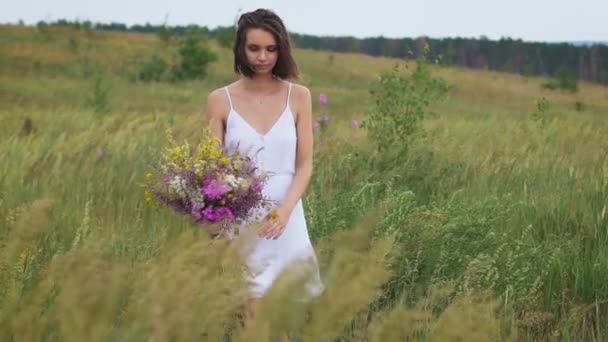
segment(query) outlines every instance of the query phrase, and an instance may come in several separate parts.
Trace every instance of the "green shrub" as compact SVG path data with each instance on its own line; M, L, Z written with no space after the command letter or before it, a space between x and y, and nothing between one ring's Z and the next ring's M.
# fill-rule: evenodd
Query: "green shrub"
M208 64L217 60L217 56L207 45L207 41L206 36L199 32L195 31L189 31L186 35L179 40L178 47L179 62L173 67L172 72L173 79L177 81L181 80L204 79L207 74L207 68Z
M110 93L111 87L104 78L102 71L98 71L95 78L93 83L93 87L86 101L88 106L93 108L94 112L98 114L107 114L110 110Z
M550 81L543 84L542 87L546 89L554 90L558 89L573 92L578 92L578 85L576 75L566 67L562 67L558 69L555 80Z
M443 79L432 77L430 67L425 59L421 58L416 61L416 69L412 72L406 72L407 66L403 69L398 64L391 70L382 74L379 81L374 85L371 91L374 107L363 120L361 127L367 129L369 137L378 151L396 150L400 154L405 154L413 141L423 133L421 125L424 118L432 114L429 107L438 99L447 92L448 88L447 84Z
M216 39L222 47L229 48L230 50L233 46L235 39L235 34L236 30L234 26L229 26L225 27L220 27L216 29Z
M141 81L159 81L163 80L166 76L169 67L168 63L163 60L160 56L155 55L147 61L141 64L137 73L137 79Z

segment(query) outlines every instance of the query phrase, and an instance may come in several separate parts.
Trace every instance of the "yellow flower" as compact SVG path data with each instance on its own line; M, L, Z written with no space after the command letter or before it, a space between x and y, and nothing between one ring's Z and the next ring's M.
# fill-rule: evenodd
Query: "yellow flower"
M146 179L149 180L151 180L153 176L152 173L148 172L146 175Z
M224 156L224 158L223 156L220 160L220 165L227 165L229 163L229 159L228 158Z
M220 202L220 206L221 204L222 206L226 204L225 200L221 200Z
M276 210L272 210L270 213L270 217L273 218L273 219L278 217L278 212Z

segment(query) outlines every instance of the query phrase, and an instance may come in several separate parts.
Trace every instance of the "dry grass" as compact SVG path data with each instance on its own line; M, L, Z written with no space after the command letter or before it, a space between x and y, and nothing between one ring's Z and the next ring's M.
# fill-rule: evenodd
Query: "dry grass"
M262 304L262 313L248 329L241 327L242 282L234 245L209 241L196 227L166 211L144 207L140 182L162 141L164 129L170 126L178 138L195 139L204 122L200 112L209 91L234 79L230 51L211 44L221 58L210 66L208 79L179 84L129 82L127 75L136 56L167 53L154 35L72 31L63 27L39 33L35 28L0 25L0 161L0 340L265 340L287 329L295 341L492 340L605 340L608 252L605 247L608 199L607 124L608 88L582 82L578 94L542 91L543 79L485 71L433 66L434 75L445 78L452 87L448 99L433 106L440 116L424 122L428 134L397 164L383 161L383 171L365 139L365 133L349 128L351 117L361 118L369 109L369 87L381 71L389 70L398 60L295 49L303 73L301 82L310 87L315 99L321 91L330 97L326 109L314 103L315 117L325 110L331 115L330 128L317 152L315 176L306 197L307 221L320 258L326 291L316 302L295 304L291 299L301 283L297 275L284 275ZM84 60L103 67L110 88L110 113L98 115L84 101L92 93L92 80L85 71ZM549 99L548 124L543 125L530 119L540 96Z

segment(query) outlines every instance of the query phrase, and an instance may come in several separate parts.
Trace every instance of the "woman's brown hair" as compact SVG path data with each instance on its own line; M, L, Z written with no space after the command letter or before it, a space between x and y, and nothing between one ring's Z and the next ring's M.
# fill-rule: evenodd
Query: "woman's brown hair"
M297 79L298 75L298 67L292 55L290 38L283 22L273 11L265 9L258 9L254 11L242 14L238 20L236 36L233 50L234 54L234 71L250 78L255 74L254 70L247 60L245 49L247 30L254 28L262 29L272 34L276 41L278 52L278 59L272 71L273 75L281 79Z

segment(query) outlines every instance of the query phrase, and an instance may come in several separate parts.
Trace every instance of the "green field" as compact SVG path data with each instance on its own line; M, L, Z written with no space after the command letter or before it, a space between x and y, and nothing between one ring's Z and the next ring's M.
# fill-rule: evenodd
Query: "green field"
M206 79L186 82L135 82L132 77L140 62L156 53L171 59L174 51L153 35L0 25L0 341L100 341L263 340L287 328L294 341L393 341L406 339L437 341L491 341L530 340L603 341L608 337L608 87L581 82L577 93L544 90L545 79L503 73L431 66L433 77L444 79L450 90L429 106L437 114L420 121L425 133L409 141L407 153L399 153L399 145L379 153L365 128L351 127L353 117L362 122L375 106L370 91L381 73L400 63L414 71L416 63L357 55L295 49L296 59L303 73L299 82L311 88L315 117L329 113L327 129L317 134L314 175L304 200L309 231L319 254L327 291L318 301L306 307L285 302L294 287L287 276L265 301L263 313L249 330L234 324L239 303L235 294L241 283L230 272L232 247L224 242L211 242L194 224L167 211L146 206L141 185L165 140L165 130L169 128L179 140L195 141L206 125L201 111L209 92L234 80L231 51L209 42L220 58L209 66ZM315 101L321 92L328 95L326 107ZM544 98L549 107L539 111L536 104Z

